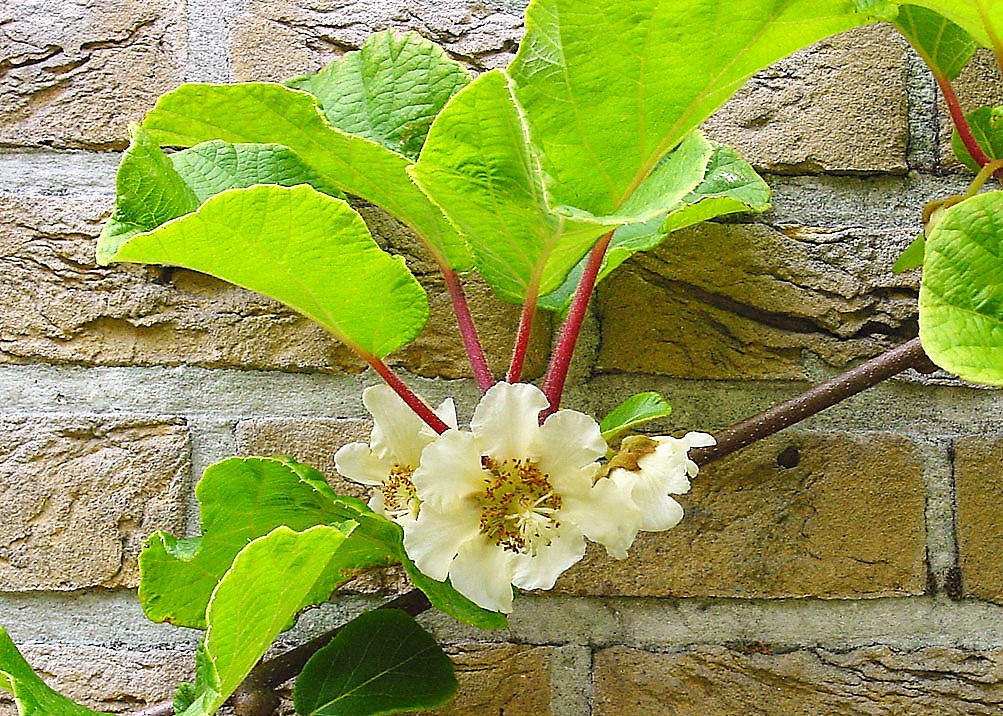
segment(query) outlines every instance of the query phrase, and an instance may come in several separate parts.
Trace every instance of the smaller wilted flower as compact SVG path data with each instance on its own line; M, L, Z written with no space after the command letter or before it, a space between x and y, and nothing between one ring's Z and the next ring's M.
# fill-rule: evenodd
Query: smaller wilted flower
M674 527L683 518L683 507L669 495L687 493L690 487L689 480L697 474L698 466L687 455L691 448L712 446L716 442L712 435L691 431L682 438L667 436L650 437L639 435L623 438L620 451L610 462L609 478L625 489L641 510L642 516L640 529L644 531L662 531Z
M402 524L416 519L420 504L411 478L419 463L422 450L438 436L388 385L376 385L363 390L363 403L375 420L369 443L351 443L340 448L335 455L335 464L339 473L349 479L374 488L369 503L371 509ZM444 422L455 427L456 423L455 409L451 399L447 399L434 411Z

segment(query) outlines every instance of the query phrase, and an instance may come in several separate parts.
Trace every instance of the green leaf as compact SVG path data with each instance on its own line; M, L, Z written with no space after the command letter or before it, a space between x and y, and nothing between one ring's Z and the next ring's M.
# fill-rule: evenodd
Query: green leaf
M294 695L294 703L297 713L307 716L374 716L435 708L448 702L456 692L457 684L451 661L434 640L415 620L401 610L378 609L363 614L344 626L333 640L310 659L297 679Z
M317 97L329 122L341 130L373 140L390 150L413 160L418 156L432 121L452 95L470 82L470 76L463 66L450 58L439 46L414 33L399 34L389 31L374 34L368 38L359 51L350 52L330 64L318 73L295 78L287 82L287 86L309 92Z
M904 5L900 10L894 24L909 41L934 73L950 80L955 79L974 54L977 44L973 38L960 27L941 15L928 9L911 5Z
M331 571L329 566L354 525L348 523L340 529L330 526L316 526L299 533L283 526L247 544L240 552L213 592L207 611L208 629L200 647L194 692L189 688L186 695L195 697L182 716L206 716L215 712L241 683L279 634L288 627L297 613L311 602L318 583L326 580Z
M478 270L499 297L516 303L557 288L566 274L591 247L597 238L612 228L588 218L576 219L550 209L546 199L542 171L532 148L527 144L525 130L505 74L499 70L485 73L454 97L436 119L418 163L410 171L418 185L446 211L451 219L466 236L474 252Z
M401 547L400 558L411 582L425 594L434 607L460 621L485 630L505 628L508 624L506 614L485 610L454 589L448 580L444 582L437 581L420 572Z
M316 97L308 93L269 83L245 83L236 85L187 84L162 97L147 115L142 125L159 145L189 147L212 139L237 143L280 144L290 149L306 164L328 181L345 192L376 204L413 229L437 257L457 270L468 270L472 262L464 241L441 212L415 185L406 174L411 160L373 141L332 127L325 117Z
M1003 4L997 0L899 0L898 5L913 5L925 7L940 14L958 25L984 47L993 48L999 46L1003 31Z
M923 266L925 251L925 245L926 241L924 232L920 232L919 234L902 253L896 261L892 269L893 273L902 273L909 270Z
M710 142L713 151L706 165L703 179L696 188L666 212L642 223L622 226L616 230L597 278L597 284L631 256L640 251L650 250L661 244L671 232L717 217L738 212L763 212L770 207L770 189L750 165L744 161L734 149ZM585 264L584 259L569 274L560 288L540 300L539 307L564 313L569 308ZM706 141L698 131L691 134L689 141Z
M161 532L152 535L140 556L141 575L139 597L146 614L152 621L205 629L205 613L211 594L242 548L248 543L283 525L299 531L321 524L338 524L350 520L359 523L330 565L334 586L349 578L359 569L398 563L401 537L395 525L374 514L360 501L335 495L319 472L309 467L284 458L249 457L228 459L207 468L195 491L200 507L202 537L178 539ZM323 600L330 596L329 592L317 598Z
M0 688L13 695L20 716L99 716L99 713L78 704L53 690L35 673L16 647L6 630L0 627Z
M990 161L1003 159L1003 107L994 107L984 106L966 115L973 136ZM952 135L952 147L957 158L968 168L977 174L981 168L968 151L955 128Z
M878 19L892 22L897 18L899 9L897 3L893 0L856 0L857 7L862 12L868 13Z
M541 149L552 204L574 206L597 216L613 215L670 150L720 106L755 72L822 38L866 22L868 16L857 12L854 0L749 0L738 4L730 0L532 0L526 14L526 34L510 69L516 98L523 109L533 142Z
M360 216L345 202L320 193L308 186L285 187L260 185L245 189L227 191L210 198L195 212L129 240L112 258L116 260L180 266L209 274L276 299L314 320L361 355L381 358L413 340L427 321L429 308L426 294L402 261L379 249Z
M1003 192L991 192L976 196L950 207L927 237L923 276L919 299L921 340L925 351L936 364L969 381L1003 386Z
M670 405L658 392L643 392L630 397L600 421L600 428L603 438L608 442L614 440L625 432L647 422L670 415L672 410Z

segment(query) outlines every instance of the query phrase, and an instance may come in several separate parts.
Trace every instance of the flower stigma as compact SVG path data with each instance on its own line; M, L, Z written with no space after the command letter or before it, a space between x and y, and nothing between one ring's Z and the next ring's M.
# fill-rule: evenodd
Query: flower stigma
M551 545L550 531L560 526L555 516L562 506L561 496L555 493L548 474L542 472L535 461L528 459L514 459L498 460L489 456L483 456L482 465L489 474L484 491L478 498L480 505L480 532L502 549L518 554L536 556L540 548Z

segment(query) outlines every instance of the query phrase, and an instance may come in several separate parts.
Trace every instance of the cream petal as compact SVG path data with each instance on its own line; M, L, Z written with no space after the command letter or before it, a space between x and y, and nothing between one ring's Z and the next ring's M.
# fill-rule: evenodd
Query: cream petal
M508 613L512 610L513 592L511 585L515 555L496 546L482 536L464 543L449 570L449 578L453 587L480 607L493 611Z
M399 395L386 385L377 385L366 388L363 392L363 403L374 419L374 426L371 437L371 449L379 456L402 465L416 466L419 462L422 450L435 436L435 432L407 405Z
M520 554L515 557L515 569L512 582L521 589L552 589L558 576L574 564L582 559L585 553L585 541L580 532L569 526L563 526L555 530L550 544L540 549L536 556L524 555Z
M641 520L640 529L644 531L661 531L669 529L677 525L683 517L683 509L680 504L668 495L659 481L650 478L643 473L625 473L631 481L631 493L635 502L641 509ZM614 471L614 476L618 473L627 471Z
M485 454L501 460L527 457L529 448L535 443L539 429L539 413L550 404L538 387L530 384L501 382L495 385L486 392L475 410L471 424L471 430L477 437Z
M481 466L481 452L476 438L470 433L457 430L448 430L426 447L422 454L420 464L411 477L419 498L423 501L441 507L461 502L483 490L487 474Z
M337 471L346 478L362 484L375 486L383 484L388 477L392 464L376 456L365 443L351 443L341 447L335 454L334 460Z
M618 559L624 559L642 524L642 508L636 504L630 484L622 479L603 478L598 481L584 498L573 495L564 498L560 518L571 521L588 539L603 545L611 556Z
M683 440L686 441L689 448L710 447L716 445L716 439L711 434L700 432L689 432L684 436Z
M373 490L372 494L368 503L368 507L374 512L379 515L386 516L386 513L384 496L381 490Z
M455 404L452 398L445 398L434 411L437 416L451 428L456 429L458 426Z
M539 430L538 436L541 446L541 455L537 456L544 471L553 471L560 467L583 467L605 456L608 448L607 444L601 435L599 425L588 415L572 410L561 410L547 418Z
M405 521L402 525L404 529L404 549L408 556L423 573L435 580L443 581L447 578L451 563L461 547L479 535L478 520L463 519L463 514L441 512L428 505L423 504L417 519Z

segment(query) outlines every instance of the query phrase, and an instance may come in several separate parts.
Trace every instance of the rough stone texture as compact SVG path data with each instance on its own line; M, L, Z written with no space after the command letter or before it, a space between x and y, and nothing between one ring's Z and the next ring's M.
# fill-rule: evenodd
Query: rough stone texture
M173 0L7 0L0 11L0 70L0 145L113 148L127 145L127 123L139 120L158 96L182 82L186 35L184 1Z
M76 417L54 418L0 418L0 433L5 437L0 446L0 591L80 589L90 587L134 586L137 582L136 557L147 536L155 530L178 531L183 524L185 496L188 480L190 442L187 428L178 421Z
M971 436L956 441L954 462L956 498L956 528L962 577L962 587L966 595L1003 603L1003 555L1000 550L1003 539L1003 523L1000 519L1000 506L1003 502L1003 436L987 437Z
M786 173L848 172L906 172L906 153L909 139L906 85L906 43L890 25L881 25L858 29L826 39L756 74L704 127L710 137L736 148L757 168Z
M999 72L996 61L991 51L981 48L952 83L963 111L969 113L982 106L989 105L997 106L1003 103L1003 84L1000 83ZM954 126L945 103L941 97L939 114L940 122L940 142L941 164L944 168L961 172L968 172L955 157L951 143Z
M705 224L673 234L658 250L637 255L599 287L598 310L602 337L597 366L600 371L655 373L687 378L738 379L805 378L804 355L811 352L832 366L842 367L852 360L870 356L915 335L917 272L894 275L890 270L898 254L914 237L908 232L792 227L778 230L762 224Z
M868 646L843 653L818 649L776 653L767 646L755 645L742 651L719 646L692 647L681 653L657 654L621 647L603 650L596 657L594 716L650 716L657 713L678 716L922 716L986 716L999 713L1003 703L1003 652L969 652L939 646L912 651L897 651L885 646Z
M51 686L65 695L91 708L110 713L133 713L142 705L171 699L180 681L193 679L193 654L162 649L132 650L94 646L79 646L27 645L20 649L34 670ZM0 691L0 716L17 716L17 710L7 693Z
M0 196L0 270L6 278L0 288L0 363L20 363L34 360L91 365L191 365L264 369L356 372L365 367L355 355L316 325L271 300L195 272L136 265L95 266L93 257L96 237L107 214L107 199ZM415 343L390 358L390 362L429 376L466 377L471 373L458 338L448 299L429 277L433 318ZM481 335L497 372L502 373L518 320L518 309L493 300L483 286L473 282L469 291L475 319L494 329ZM532 360L526 365L529 376L542 373L544 350L550 339L545 315L534 332ZM389 229L385 221L374 229Z
M666 532L642 534L623 563L609 558L602 549L591 549L584 560L566 573L557 584L560 591L594 595L666 596L867 598L923 593L926 584L925 559L924 489L920 458L914 445L904 437L889 433L853 434L796 432L762 441L703 469L681 501L687 513L680 525Z
M416 31L441 45L457 59L479 69L503 66L509 62L523 31L522 20L526 0L388 0L379 3L363 0L329 3L316 0L249 0L234 24L232 47L234 73L238 80L280 80L298 74L315 71L346 51L359 47L371 33L384 30Z

